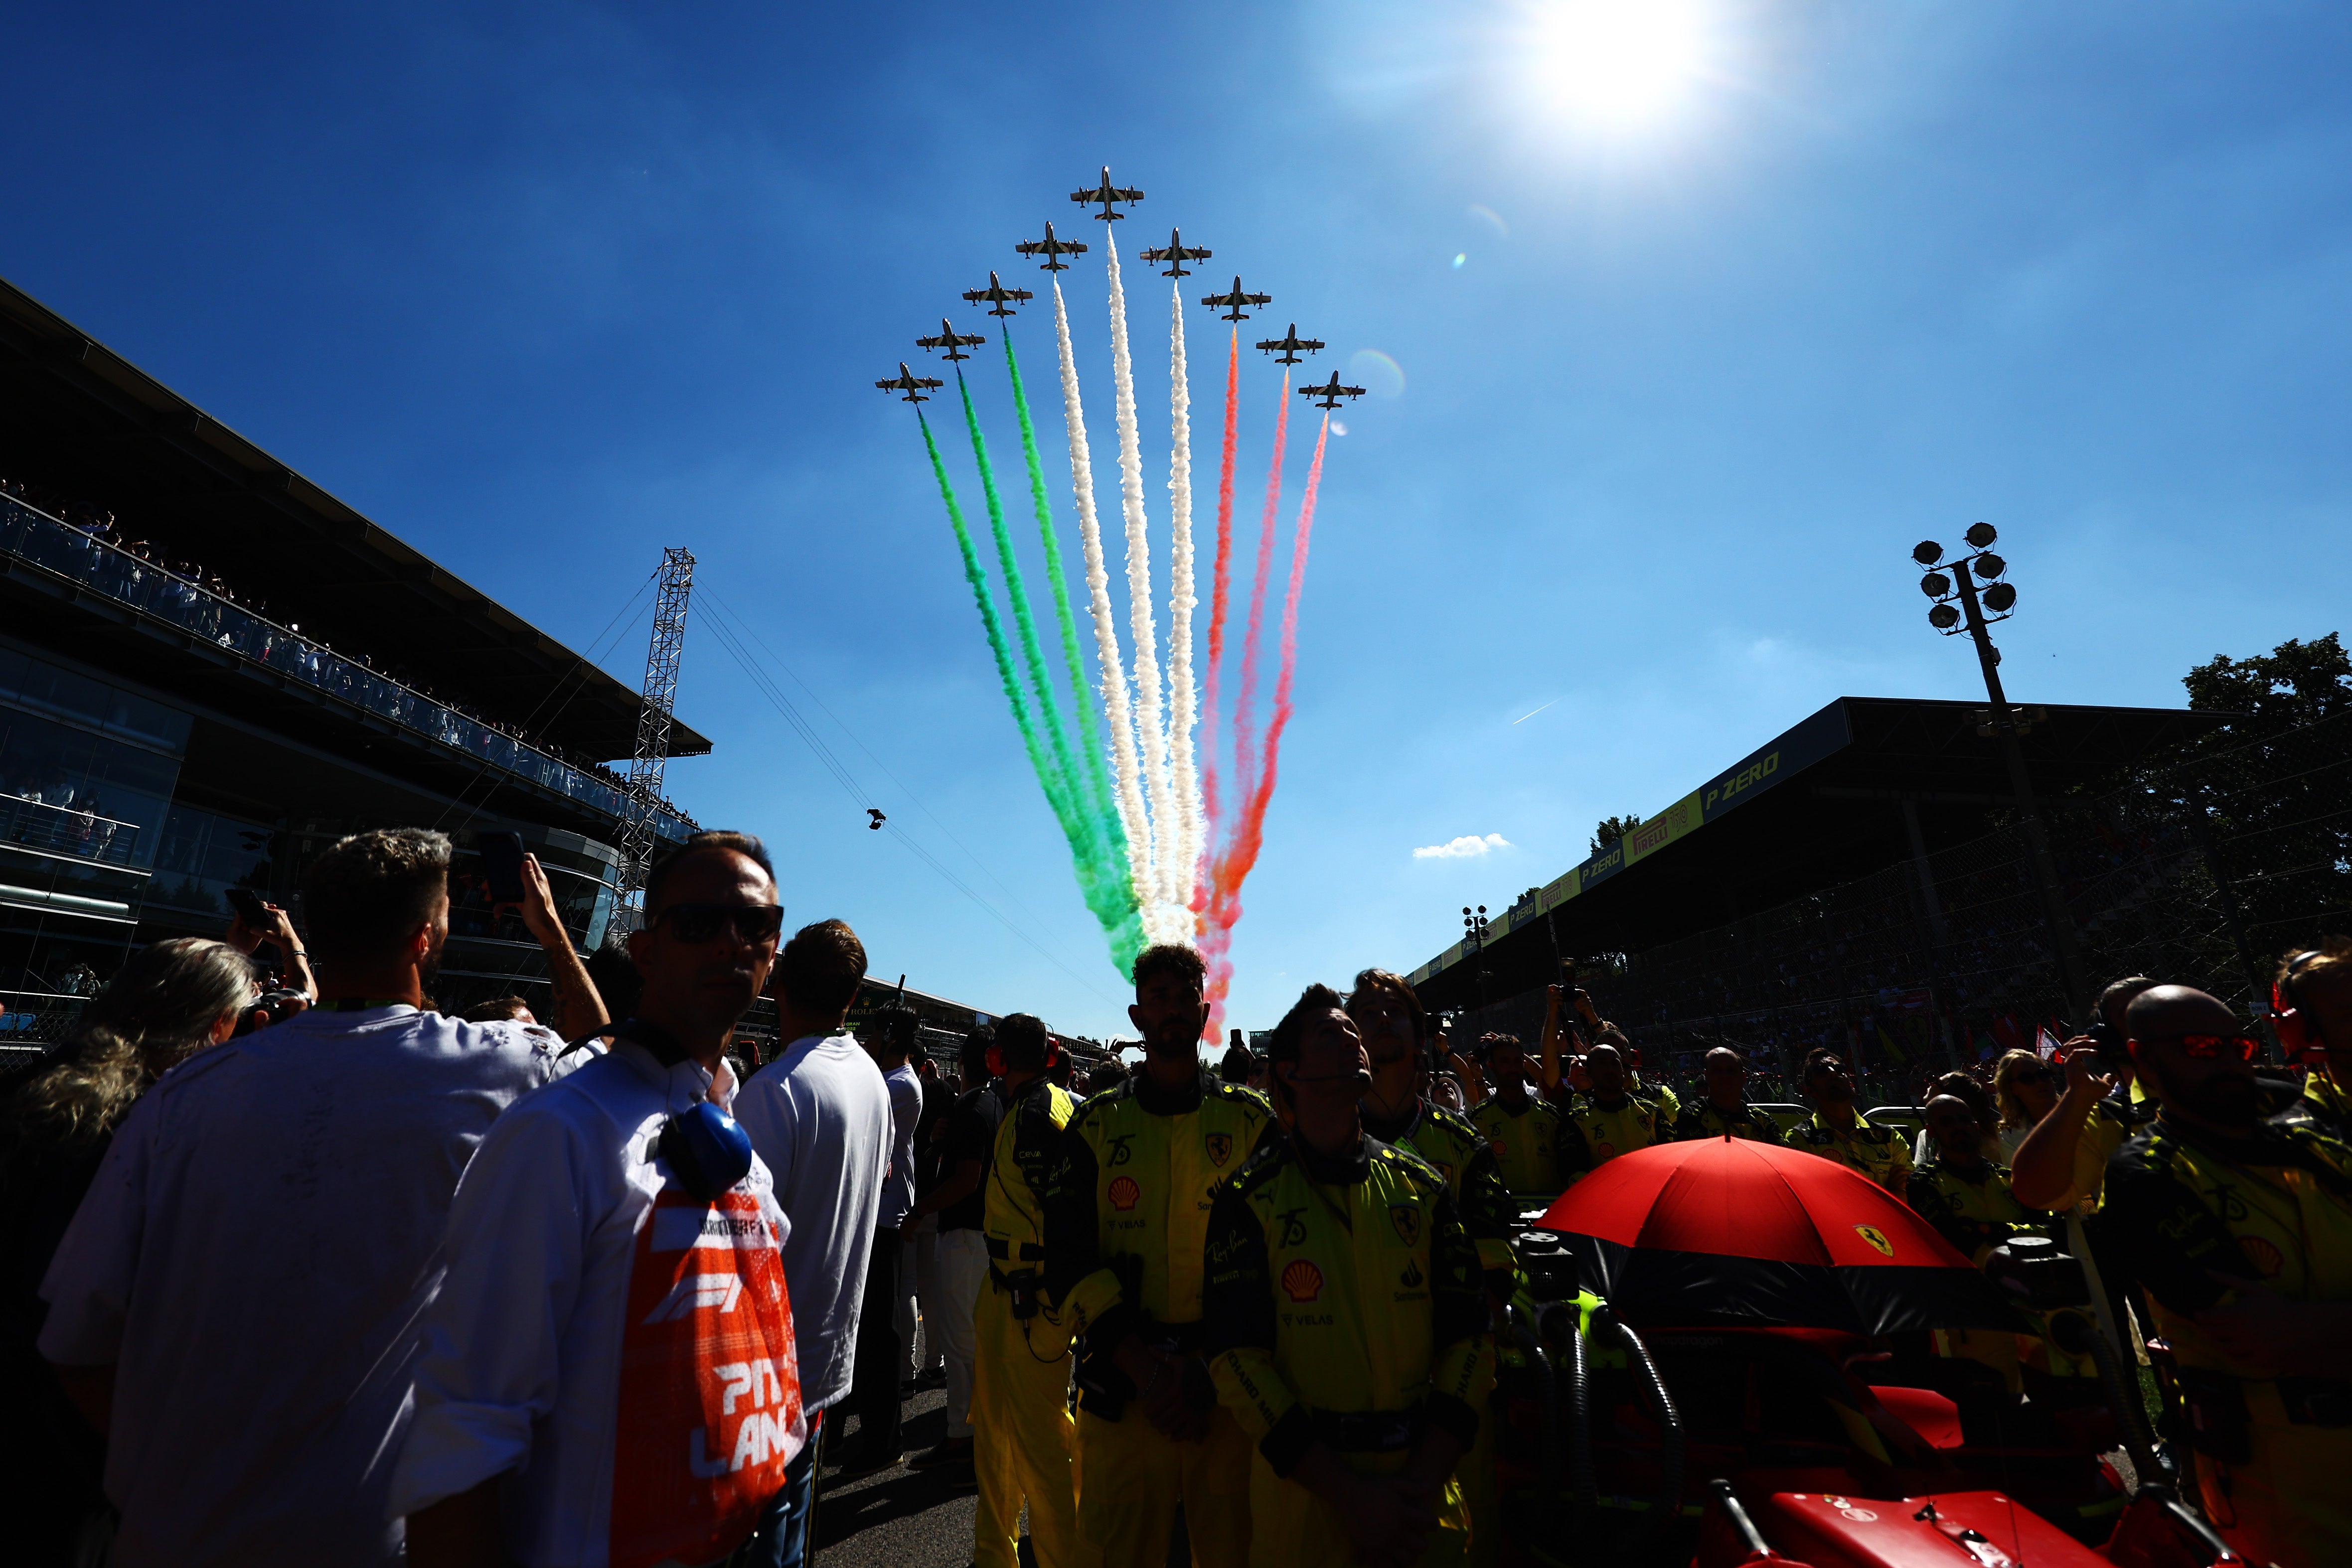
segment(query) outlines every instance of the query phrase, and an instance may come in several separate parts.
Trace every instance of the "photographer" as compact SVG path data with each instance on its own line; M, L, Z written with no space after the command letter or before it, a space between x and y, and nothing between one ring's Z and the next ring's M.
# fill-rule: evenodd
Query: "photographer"
M265 942L277 947L284 967L278 975L264 977L264 994L279 990L299 994L303 1007L317 997L317 988L307 954L285 910L241 889L232 890L233 920L222 941L251 959ZM271 1009L271 1022L289 1015L300 1008L283 1004ZM267 983L272 978L281 982L276 986Z
M252 967L241 953L219 942L182 937L139 951L82 1015L78 1033L11 1096L0 1123L0 1251L5 1251L5 1348L0 1354L0 1402L19 1417L0 1426L0 1505L14 1522L11 1538L28 1563L70 1563L77 1531L105 1505L100 1481L104 1448L80 1418L35 1346L47 1312L36 1290L125 1115L163 1072L196 1051L229 1039L254 992Z
M560 1075L562 1041L547 1030L509 1023L477 1027L421 1009L447 936L449 839L421 828L352 835L324 852L305 875L306 924L323 971L318 1008L205 1052L158 1083L124 1121L41 1286L50 1309L38 1344L92 1426L109 1437L106 1492L122 1514L112 1565L396 1563L403 1532L389 1506L390 1469L409 1418L416 1322L440 1286L440 1248L455 1186L475 1147L509 1103Z

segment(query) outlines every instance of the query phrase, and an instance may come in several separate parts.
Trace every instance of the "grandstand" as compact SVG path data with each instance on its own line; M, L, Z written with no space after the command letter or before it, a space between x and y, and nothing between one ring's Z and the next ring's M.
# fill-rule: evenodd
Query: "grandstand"
M601 941L613 911L625 782L604 763L632 752L639 695L5 282L0 282L0 1035L17 1042L55 1038L133 943L223 930L230 885L291 905L308 860L341 834L375 825L436 824L468 847L481 831L518 831L548 868L576 943ZM493 919L469 860L460 857L439 999L447 1007L510 990L544 995L541 954L512 915ZM711 743L681 722L673 730L672 755L703 755ZM656 831L674 841L694 824L662 801Z

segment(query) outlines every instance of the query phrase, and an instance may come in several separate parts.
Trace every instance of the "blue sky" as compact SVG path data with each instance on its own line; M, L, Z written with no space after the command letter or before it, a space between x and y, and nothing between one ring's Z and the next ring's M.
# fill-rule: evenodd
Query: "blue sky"
M1351 0L1171 6L940 5L887 6L12 7L0 271L253 440L577 647L590 643L672 543L806 685L781 676L871 796L1003 921L880 832L708 634L689 633L680 709L719 749L671 769L672 795L704 822L759 831L777 848L793 918L841 914L866 935L877 972L1091 1034L1124 1027L1121 996L1006 714L908 411L870 389L989 267L1039 277L1009 251L1045 220L1100 241L1065 196L1104 163L1150 196L1118 236L1131 250L1177 224L1330 349L1323 371L1374 350L1400 366L1333 441L1302 612L1297 716L1236 946L1236 1021L1264 1028L1307 980L1420 963L1456 936L1461 904L1498 904L1580 859L1597 817L1654 810L1836 695L1979 696L1972 659L1927 628L1909 545L1993 521L2022 591L2004 666L2019 700L2176 705L2189 664L2344 628L2352 372L2352 12L2330 4L1688 3L1679 67L1628 104L1648 55L1596 74L1553 5ZM1164 286L1133 267L1148 497L1165 528ZM1115 507L1098 249L1071 279L1104 506ZM1194 308L1197 464L1213 464L1220 329ZM1244 492L1262 482L1270 371L1244 380ZM1056 417L1041 413L1065 548L1075 548ZM1033 311L1013 328L1034 382L1050 365L1050 326ZM642 617L604 663L633 683L645 652ZM1495 834L1477 857L1415 859L1413 848ZM1014 451L998 383L985 383L999 455Z

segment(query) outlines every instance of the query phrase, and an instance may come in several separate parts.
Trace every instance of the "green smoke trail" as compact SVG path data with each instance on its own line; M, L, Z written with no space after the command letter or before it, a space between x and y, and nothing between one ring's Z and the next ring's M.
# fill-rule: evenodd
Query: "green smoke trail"
M975 545L928 422L917 410L927 449L959 546L967 581L971 584L1003 685L1031 763L1071 850L1082 896L1106 934L1114 967L1123 977L1131 973L1132 962L1143 945L1139 915L1122 855L1113 873L1106 875L1099 833L1068 799L1030 715Z
M1003 344L1021 433L1034 514L1038 521L1065 661L1072 692L1085 767L1086 802L1100 826L1106 848L1117 863L1125 864L1126 836L1116 812L1104 742L1091 690L1087 681L1068 585L1051 517L1044 469L1034 434L1034 420L1008 331L1004 332Z

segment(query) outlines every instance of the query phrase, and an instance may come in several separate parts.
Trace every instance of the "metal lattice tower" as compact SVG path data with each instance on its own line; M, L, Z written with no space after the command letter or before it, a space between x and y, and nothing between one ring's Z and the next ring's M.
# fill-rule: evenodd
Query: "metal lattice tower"
M668 755L695 559L686 548L664 549L634 751L627 775L630 813L622 836L621 896L625 906L636 910L657 840L655 825Z

